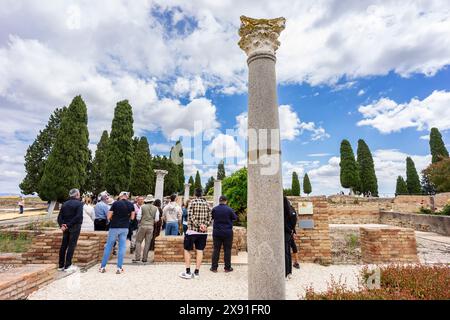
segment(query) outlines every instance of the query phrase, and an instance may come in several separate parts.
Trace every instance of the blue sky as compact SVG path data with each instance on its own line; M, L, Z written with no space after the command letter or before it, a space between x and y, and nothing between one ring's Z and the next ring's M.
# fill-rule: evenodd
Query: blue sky
M355 150L359 137L367 142L373 153L381 194L393 195L397 175L404 175L406 156L412 156L419 171L427 166L430 160L427 136L430 128L437 125L446 143L450 145L450 6L447 1L408 2L388 1L342 1L333 0L292 2L288 1L160 1L156 0L122 1L63 1L6 1L0 9L0 109L7 121L0 129L0 193L18 193L18 184L23 177L23 157L27 147L43 127L54 108L69 104L74 95L81 94L88 105L91 150L95 149L102 131L110 128L115 102L128 98L134 109L136 135L148 135L153 154L166 154L173 142L170 137L174 130L181 129L200 136L216 131L203 145L218 162L226 151L240 155L234 163L227 166L227 173L232 172L245 164L242 139L246 124L247 98L247 70L245 53L237 46L240 14L256 17L287 17L286 28L280 36L281 45L277 53L277 72L283 157L283 178L285 187L289 187L292 171L310 174L314 194L330 194L339 192L339 145L343 138L349 139ZM198 169L204 181L215 174L216 165L188 158L185 163L186 179ZM195 132L195 122L203 125L203 132ZM237 136L228 135L226 129L236 129Z

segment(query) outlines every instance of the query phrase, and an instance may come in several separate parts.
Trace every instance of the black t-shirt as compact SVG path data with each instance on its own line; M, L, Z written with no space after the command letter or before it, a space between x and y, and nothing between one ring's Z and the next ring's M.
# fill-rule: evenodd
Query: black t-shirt
M111 207L110 211L114 212L113 213L112 218L110 224L110 228L129 228L129 221L131 213L135 210L133 204L127 200L118 200L120 201L115 201Z

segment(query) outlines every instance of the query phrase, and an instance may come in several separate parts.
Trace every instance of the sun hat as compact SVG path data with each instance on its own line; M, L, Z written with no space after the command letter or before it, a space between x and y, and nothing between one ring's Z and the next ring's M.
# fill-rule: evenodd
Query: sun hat
M148 194L144 200L145 203L150 203L155 201L155 199L152 194L149 194L149 196Z

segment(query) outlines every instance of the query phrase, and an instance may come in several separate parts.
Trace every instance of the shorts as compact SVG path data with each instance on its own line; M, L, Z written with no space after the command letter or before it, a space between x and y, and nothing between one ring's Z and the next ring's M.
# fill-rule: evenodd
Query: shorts
M204 250L206 246L207 234L194 234L190 235L185 235L184 240L184 249L188 251L192 251L195 244L195 249L200 251Z
M294 253L298 253L298 249L297 246L293 237L291 237L290 242L290 247L292 248L292 252Z

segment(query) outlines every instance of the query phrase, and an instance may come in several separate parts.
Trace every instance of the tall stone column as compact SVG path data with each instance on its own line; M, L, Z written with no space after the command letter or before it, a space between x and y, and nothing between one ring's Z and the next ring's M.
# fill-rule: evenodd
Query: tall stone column
M163 201L164 183L164 178L168 173L168 171L164 170L154 170L154 171L156 174L156 178L155 195L155 199L159 199L162 201Z
M278 38L285 25L285 18L269 19L253 19L241 15L240 39L239 46L248 56L249 77L248 86L248 194L247 215L248 227L247 231L248 247L248 291L249 299L285 299L285 264L283 202L279 122L275 67L276 59L275 53L280 44Z
M222 182L223 181L215 179L217 180L214 180L214 206L217 206L219 203L219 199L222 194Z
M184 196L184 203L186 204L189 199L190 195L190 188L191 184L189 183L185 183Z

